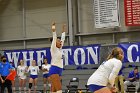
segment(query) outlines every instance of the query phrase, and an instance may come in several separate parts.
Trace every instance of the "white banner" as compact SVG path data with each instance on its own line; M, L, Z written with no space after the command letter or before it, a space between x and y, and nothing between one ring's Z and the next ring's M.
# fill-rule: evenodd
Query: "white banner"
M119 10L118 5L118 0L94 0L94 9L95 23L95 28L111 27L119 26L119 19L118 8Z

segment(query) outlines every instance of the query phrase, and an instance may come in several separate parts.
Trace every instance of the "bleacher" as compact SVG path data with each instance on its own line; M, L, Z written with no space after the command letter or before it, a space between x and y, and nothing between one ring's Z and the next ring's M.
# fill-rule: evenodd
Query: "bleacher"
M62 89L64 93L67 88L66 86L68 85L71 78L75 77L79 78L79 85L78 89L83 91L84 92L86 91L86 87L85 86L87 82L87 81L90 76L99 66L99 64L95 64L97 65L82 65L78 66L74 65L65 66L62 74ZM140 73L140 63L124 63L122 64L126 67L123 69L123 73L126 80L127 80L128 74L128 73L134 69L134 66L138 66L139 70ZM43 81L42 72L40 72L39 75L37 87L37 91L39 91L36 93L40 92L44 93L42 92L43 90ZM16 83L16 89L17 93L18 93L18 86L19 86L18 82L18 78L17 77L15 81L16 81L15 85ZM28 85L29 77L28 75L26 86L27 86L27 90L28 89ZM49 87L47 85L47 91L49 91Z
M64 90L68 89L66 87L67 84L68 86L69 80L73 77L78 77L80 81L79 81L80 83L78 89L80 90L82 89L85 93L86 89L85 91L86 87L85 86L86 84L88 79L91 75L91 74L100 66L96 64L94 65L83 65L80 67L76 66L78 67L74 66L67 66L63 67L66 69L63 71L62 82L63 90ZM124 63L122 64L126 67L123 69L123 73L125 80L129 79L127 78L130 71L134 70L134 67L137 66L138 66L139 70L140 73L140 63L138 62L134 63Z
M96 64L92 65L85 65L75 66L73 65L69 66L65 66L64 69L62 76L62 88L64 92L67 88L66 86L68 85L71 78L75 77L79 78L79 85L78 89L84 91L82 92L86 92L86 87L85 86L87 83L87 81L91 74L98 68L99 64Z

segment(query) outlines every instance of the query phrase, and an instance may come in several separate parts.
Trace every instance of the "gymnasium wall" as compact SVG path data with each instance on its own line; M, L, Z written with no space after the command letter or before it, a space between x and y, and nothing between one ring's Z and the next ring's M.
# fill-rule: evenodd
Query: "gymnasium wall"
M58 32L58 36L60 36L61 31L61 27L63 23L67 23L68 26L67 7L66 0L1 0L0 3L0 50L7 49L18 49L31 48L35 48L50 47L51 41L50 43L48 38L52 36L50 28L51 23L55 20L56 22L56 28ZM140 27L126 27L124 21L125 23L124 16L124 0L119 0L120 14L120 27L109 28L97 29L94 26L94 19L93 4L93 0L71 0L72 2L72 13L73 18L72 19L73 23L72 25L73 29L72 31L74 32L72 36L74 37L74 45L82 45L97 44L108 45L112 44L116 44L120 42L138 42L140 41L139 37L140 31L139 33ZM69 46L69 35L68 30L66 39L65 46ZM23 11L23 6L24 4L25 11Z
M61 34L62 24L67 23L67 17L66 4L65 0L24 0L24 7L25 9L24 14L23 16L23 11L22 6L23 8L23 4L22 0L2 0L0 3L1 4L0 7L1 8L0 15L0 43L1 41L0 47L1 51L3 49L23 49L24 47L24 40L26 43L26 48L32 48L49 47L51 42L50 42L48 38L52 37L51 27L52 21L56 21L56 27L58 36L62 35ZM25 36L25 41L24 39Z
M82 39L82 43L83 45L97 43L105 44L109 44L123 42L135 42L140 41L139 36L140 32L138 31L140 31L140 27L137 26L133 27L126 27L125 25L124 8L124 0L117 0L119 1L120 15L120 27L109 28L97 29L95 28L94 23L94 17L93 8L94 10L93 6L94 0L79 0L80 6L79 4L80 12L79 16L80 22L80 34L77 35L80 35ZM116 33L117 32L119 33ZM89 34L86 34L87 33Z

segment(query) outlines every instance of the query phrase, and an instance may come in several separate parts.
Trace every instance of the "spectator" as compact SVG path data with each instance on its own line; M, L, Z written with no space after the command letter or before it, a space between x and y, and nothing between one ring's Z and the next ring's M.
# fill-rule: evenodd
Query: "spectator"
M135 85L136 86L135 89L135 93L137 93L137 92L139 88L139 78L138 67L136 67L133 69L135 70L130 72L128 77L128 81L125 81L124 84L125 91L127 91L127 86L131 85Z

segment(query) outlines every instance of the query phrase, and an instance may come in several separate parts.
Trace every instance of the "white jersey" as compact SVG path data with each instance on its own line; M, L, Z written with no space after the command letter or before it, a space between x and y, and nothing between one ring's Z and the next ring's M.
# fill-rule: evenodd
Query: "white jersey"
M102 63L96 71L92 74L88 80L87 85L94 84L96 85L107 86L108 84L112 86L114 85L115 78L116 78L122 66L122 62L119 60L115 58L111 58L113 59L109 59L108 61Z
M31 75L38 75L39 71L39 67L37 66L29 66L28 71L28 73L29 71Z
M43 72L43 74L48 74L49 72L49 70L51 66L50 64L45 65L44 63L42 66L42 69L46 69L48 71Z
M51 57L52 55L51 65L56 66L62 68L63 68L63 61L62 54L63 56L62 46L61 48L57 48L56 45L57 35L56 37L56 32L53 32L53 39L51 47ZM62 45L63 46L65 38L65 32L63 32L61 37Z
M18 66L17 69L17 76L18 74L19 78L24 79L26 79L26 74L25 76L27 66Z

